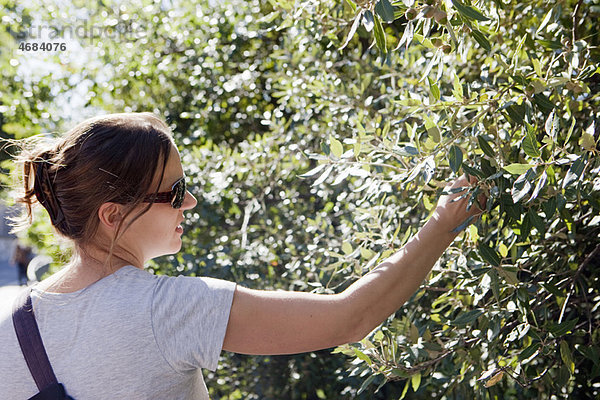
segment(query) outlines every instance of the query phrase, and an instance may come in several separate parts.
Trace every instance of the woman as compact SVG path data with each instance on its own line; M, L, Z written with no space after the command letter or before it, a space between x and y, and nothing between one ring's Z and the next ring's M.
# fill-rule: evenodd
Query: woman
M142 268L153 257L180 251L184 212L196 206L196 200L185 188L185 175L168 126L150 113L115 114L87 120L71 130L55 145L23 154L25 192L21 199L31 217L31 206L37 201L45 207L58 233L73 242L75 251L70 263L54 275L34 286L31 294L34 312L48 356L56 374L70 395L77 399L125 398L130 399L204 399L208 397L200 368L215 369L221 350L249 354L289 354L326 348L360 340L404 303L419 286L441 254L457 235L453 229L478 211L467 211L466 200L450 201L451 197L442 197L432 217L406 246L339 294L329 295L294 292L251 290L226 281L204 278L154 276ZM27 398L38 392L22 356L11 322L10 310L1 309L0 314L0 398ZM452 187L468 186L467 180L461 177Z
M18 277L19 285L27 285L28 281L27 273L28 265L32 258L32 251L31 247L24 245L20 243L17 243L11 261L17 266L18 272Z

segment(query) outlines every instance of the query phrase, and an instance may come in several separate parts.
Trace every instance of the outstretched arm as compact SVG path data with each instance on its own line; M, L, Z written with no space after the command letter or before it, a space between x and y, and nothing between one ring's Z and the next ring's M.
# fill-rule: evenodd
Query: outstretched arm
M477 213L477 206L467 212L466 207L467 199L450 202L455 196L443 196L439 201L433 216L405 246L355 282L340 294L331 295L296 292L252 290L238 286L235 292L223 348L228 351L249 354L287 354L317 350L360 340L407 301L419 287L437 260L458 234L452 230L469 217ZM468 186L467 180L463 177L454 182L453 187Z

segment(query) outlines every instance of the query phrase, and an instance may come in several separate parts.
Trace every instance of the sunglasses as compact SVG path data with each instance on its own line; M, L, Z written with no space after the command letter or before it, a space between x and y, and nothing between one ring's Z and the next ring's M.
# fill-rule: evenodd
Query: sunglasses
M186 188L185 175L174 183L169 192L160 192L156 194L149 194L144 198L143 202L152 203L170 203L173 209L177 209L181 208L185 198L187 192Z

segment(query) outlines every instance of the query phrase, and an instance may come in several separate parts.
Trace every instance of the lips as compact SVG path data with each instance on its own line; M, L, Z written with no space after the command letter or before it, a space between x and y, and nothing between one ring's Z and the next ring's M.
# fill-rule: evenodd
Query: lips
M184 220L182 219L179 224L176 228L175 230L176 232L181 234L182 232L183 234L183 228L182 224Z

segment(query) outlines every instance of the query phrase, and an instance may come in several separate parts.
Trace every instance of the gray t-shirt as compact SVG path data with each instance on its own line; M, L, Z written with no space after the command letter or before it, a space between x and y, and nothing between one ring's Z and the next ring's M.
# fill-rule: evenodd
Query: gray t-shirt
M33 308L45 347L58 380L66 387L68 394L78 400L98 399L209 399L201 368L216 369L228 321L235 286L234 282L205 278L156 276L132 266L127 266L80 291L65 294L49 293L34 289L32 293ZM1 301L0 316L0 399L27 399L38 392L21 352L12 323L12 302Z

